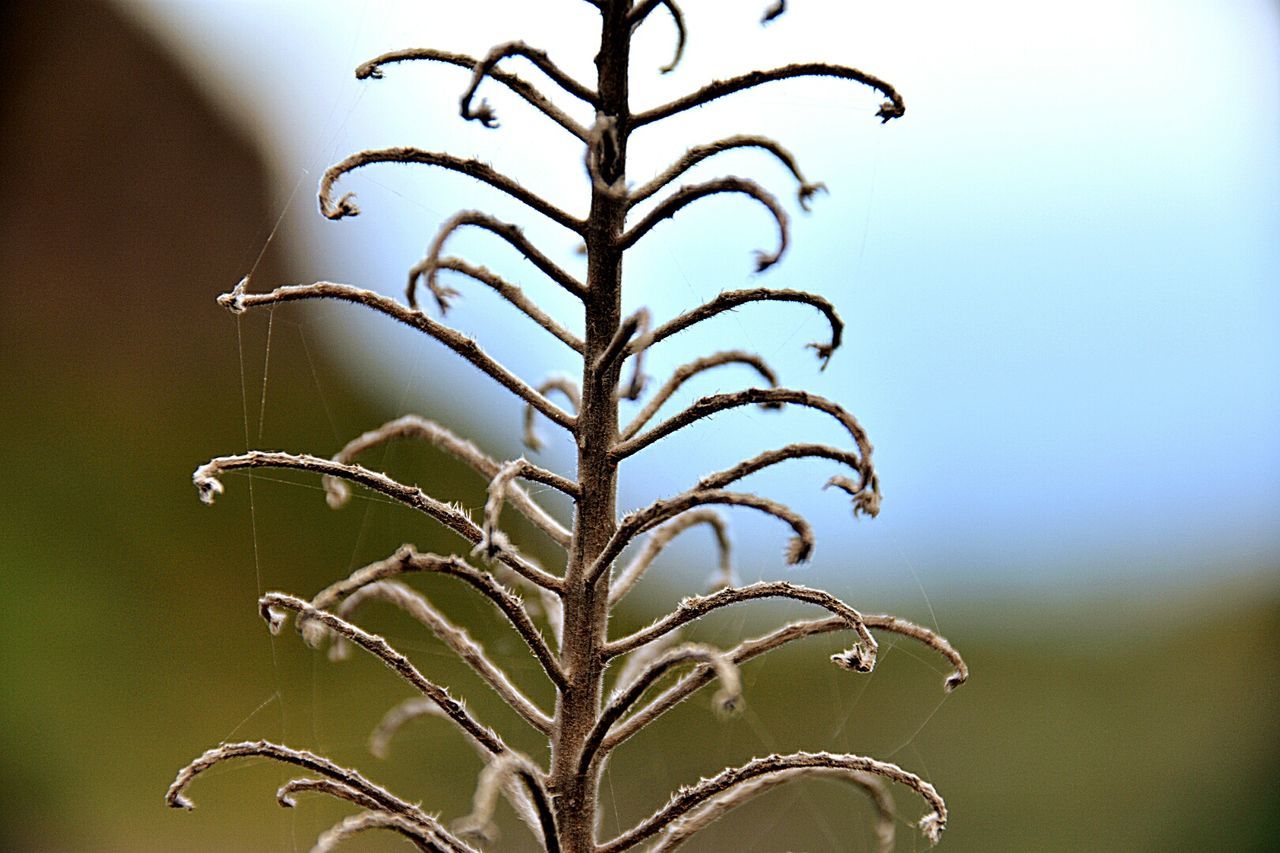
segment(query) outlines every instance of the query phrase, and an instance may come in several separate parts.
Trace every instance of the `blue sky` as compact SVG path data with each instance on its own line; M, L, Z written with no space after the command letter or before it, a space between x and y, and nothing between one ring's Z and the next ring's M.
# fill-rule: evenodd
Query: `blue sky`
M639 39L633 103L658 104L718 76L803 58L848 63L891 80L907 98L907 117L881 127L873 94L848 85L791 83L713 106L634 137L630 173L642 181L689 145L744 131L774 135L830 190L806 217L794 205L791 179L763 156L737 152L706 164L698 175L750 175L775 191L793 213L793 250L775 270L752 273L751 250L772 247L773 228L761 211L736 201L713 200L656 229L628 262L628 303L666 317L730 288L761 286L811 288L833 299L848 324L847 342L824 374L802 344L823 336L823 323L799 307L750 307L656 351L648 372L660 378L681 361L719 348L753 348L777 365L786 383L841 401L871 430L886 495L880 519L853 522L845 502L819 488L832 471L813 463L755 483L813 518L820 542L809 580L898 585L914 573L927 588L1094 591L1115 581L1177 581L1275 570L1280 559L1280 15L1268 2L1084 2L1049 9L1021 2L860 4L793 0L789 15L761 29L755 3L690 3L687 60L674 75L657 75L670 50L671 25L658 14ZM128 0L146 25L172 43L269 155L286 238L306 257L295 279L330 278L396 293L441 220L457 210L481 207L523 225L553 257L574 266L572 236L461 178L390 165L347 179L365 214L336 224L320 219L311 200L319 171L354 149L406 144L483 158L575 211L584 210L587 187L575 141L497 87L487 87L504 125L491 132L456 117L465 72L399 65L379 81L355 81L357 62L392 48L423 45L482 54L491 44L522 37L590 81L591 7L571 0L535 4L473 1L464 20L434 4ZM498 454L517 455L518 408L436 344L418 343L352 311L337 340L384 363L359 367L378 392L423 410L462 399L494 426L484 438ZM636 507L759 450L796 440L839 440L818 417L750 412L725 416L624 469L623 504ZM578 372L566 349L496 301L472 289L450 319L531 382L552 371ZM450 247L518 281L548 307L568 317L573 305L495 240L468 234ZM785 530L745 512L735 518L735 537L757 571L778 575ZM690 384L685 399L742 386L751 377L731 370ZM549 447L544 461L568 471L573 454L564 440ZM705 543L690 544L690 560L703 558Z

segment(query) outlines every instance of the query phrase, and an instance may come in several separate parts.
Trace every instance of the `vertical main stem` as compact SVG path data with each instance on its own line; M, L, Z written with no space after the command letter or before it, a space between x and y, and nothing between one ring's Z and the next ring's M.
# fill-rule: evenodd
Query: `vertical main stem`
M604 671L600 652L607 625L608 573L596 584L588 584L587 572L616 529L616 492L617 464L609 455L618 433L617 388L620 363L598 373L594 365L618 331L621 319L622 236L626 211L625 194L615 194L594 181L586 237L588 263L582 399L577 425L579 497L577 502L573 541L565 579L561 660L568 684L558 697L553 737L550 781L561 849L567 853L590 853L595 847L597 771L579 772L584 743L599 716ZM631 29L628 19L630 0L603 0L601 47L597 56L599 108L597 130L612 120L613 130L590 139L605 184L625 187L625 150L629 119L628 72Z

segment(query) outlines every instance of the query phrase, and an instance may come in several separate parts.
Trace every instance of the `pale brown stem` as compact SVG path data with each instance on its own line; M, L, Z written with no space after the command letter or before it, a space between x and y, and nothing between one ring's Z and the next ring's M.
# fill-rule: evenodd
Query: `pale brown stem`
M851 67L822 63L797 63L769 70L753 71L730 79L713 81L693 93L668 103L633 116L633 127L637 128L704 105L724 96L778 81L803 77L826 77L857 82L880 91L888 100L880 106L877 115L883 122L900 117L905 113L905 104L900 94L889 84L879 78Z
M581 353L583 344L579 338L547 314L523 292L521 288L503 279L484 266L475 265L453 256L439 259L435 264L436 269L457 272L491 288L500 296L576 352ZM438 297L442 295L447 299L458 294L457 290L440 284L438 293L432 292ZM422 263L410 270L410 278L420 274Z
M581 235L586 227L584 222L562 210L548 201L526 189L513 179L497 171L482 161L409 147L396 147L386 149L362 151L352 155L327 169L321 179L318 197L321 212L326 218L334 220L359 214L359 209L353 200L354 193L346 193L335 203L332 199L332 187L338 179L349 172L372 164L395 163L428 165L469 176L506 194L567 229Z
M420 623L456 654L515 711L540 733L549 734L552 723L551 718L533 703L490 658L483 648L471 638L469 634L446 618L420 593L394 581L378 581L362 587L346 598L335 610L335 615L348 620L366 600L381 599L401 609ZM347 645L339 634L330 652L331 659L341 659L347 656Z
M612 451L616 458L626 458L666 436L699 420L730 409L751 405L770 404L793 404L823 412L837 421L849 434L858 448L861 459L857 467L861 481L853 492L855 514L864 513L873 517L879 512L880 498L878 479L871 458L873 449L864 429L853 416L840 406L825 398L806 392L782 388L759 389L753 388L727 394L713 395L701 398L686 409L642 434L615 445Z
M330 760L307 751L260 740L259 741L224 744L209 750L180 770L166 793L165 800L170 807L192 810L195 804L185 795L185 790L196 777L211 768L228 760L249 757L263 757L304 768L332 780L377 804L379 808L407 818L417 825L441 831L444 837L450 837L446 830L415 805L403 801L382 787L371 782L356 771L338 765Z
M719 513L709 509L689 510L655 529L647 538L641 551L616 575L611 584L609 601L612 606L631 590L666 546L677 536L694 525L705 524L714 531L719 555L719 563L715 578L717 587L734 585L734 572L732 566L732 549L727 524Z
M233 290L219 298L219 303L233 313L238 314L251 307L314 299L335 299L365 306L386 315L439 341L557 424L571 431L575 428L575 418L557 407L481 349L476 341L418 311L409 309L376 292L347 285L323 281L305 285L285 285L264 293L246 293L245 288L248 281L247 277L239 282Z
M456 66L472 71L481 60L470 56L426 48L412 48L386 53L358 66L355 77L362 79L383 77L382 66L404 61L423 60L434 61ZM585 141L587 132L585 128L573 120L528 82L517 76L498 68L491 68L488 72L488 77L504 85L579 139Z
M379 811L368 811L344 818L318 837L310 853L331 853L351 837L362 832L377 829L384 829L403 835L420 849L434 853L469 853L476 849L451 835L448 841L437 840L436 833L426 835L411 822L400 816Z
M449 695L446 689L429 680L403 655L390 646L382 637L368 632L327 611L318 610L304 600L284 593L273 592L263 595L259 600L259 611L273 633L278 633L283 626L285 616L279 610L288 610L318 621L330 630L372 654L414 687L425 697L435 701L446 715L466 734L494 755L507 751L506 745L498 735L475 720L463 706Z
M349 577L328 586L312 599L312 606L319 610L328 609L366 585L412 572L436 573L455 577L470 585L495 604L528 646L548 676L558 687L564 685L565 677L558 663L519 598L490 575L471 566L457 556L442 557L432 554L420 554L410 545L405 545L389 558L368 565L352 573ZM324 630L304 616L299 616L297 622L306 642L314 648L324 636Z
M214 458L195 470L193 479L203 503L210 504L224 490L218 475L226 471L267 467L299 470L346 479L360 484L432 517L473 545L481 541L484 532L460 509L430 497L419 489L405 485L358 465L343 464L307 454L293 454L282 452L251 451L244 454ZM559 590L563 585L561 580L508 549L499 556L503 563L536 585L548 589Z
M845 627L854 631L859 640L849 650L832 656L832 661L843 668L859 672L871 672L875 666L878 646L860 613L837 598L823 591L785 582L758 582L744 587L731 587L703 596L691 596L682 600L675 611L657 620L649 626L623 638L605 644L601 652L607 657L626 653L719 609L740 603L768 598L783 598L814 604L827 610L843 620Z
M388 422L374 430L367 431L349 442L332 458L336 463L349 464L360 454L393 440L404 438L418 438L464 462L481 475L491 480L498 475L501 466L496 460L479 450L471 441L463 439L434 421L414 414L409 414ZM513 484L507 491L507 498L526 518L558 544L567 548L571 537L569 531L531 498L525 490ZM329 506L336 509L346 504L350 497L350 489L342 478L323 476L322 481ZM544 472L557 480L556 488L576 496L577 484L549 472Z
M492 477L488 489L488 498L485 505L483 533L482 539L476 545L476 551L484 553L488 559L494 559L500 551L510 550L510 542L500 530L498 523L502 507L508 496L522 492L513 480L521 478L551 486L576 499L581 494L578 484L531 463L527 459L521 458L501 464ZM571 542L566 538L561 544L567 548Z
M697 200L718 194L729 193L745 195L757 201L772 215L778 231L778 247L772 252L758 250L755 254L757 272L762 272L777 263L787 248L789 239L787 215L775 197L754 181L732 176L714 179L700 184L682 186L661 202L638 223L625 232L621 238L621 246L624 250L632 247L660 222L673 217L682 210Z
M509 244L538 269L570 293L582 300L585 292L584 285L556 264L530 242L519 227L479 211L471 210L457 213L440 227L429 248L425 259L410 270L406 295L410 306L416 308L416 284L419 278L425 276L427 286L434 296L443 315L449 308L448 295L455 295L441 289L437 280L437 271L440 267L440 256L449 237L461 228L476 227L498 236ZM582 350L580 341L577 350Z
M599 100L596 93L572 78L552 62L544 51L533 48L521 41L515 41L498 45L492 48L486 56L475 64L471 81L460 101L460 114L464 119L480 121L485 127L493 128L498 126L495 113L484 99L476 109L471 109L471 102L479 86L502 59L515 56L526 58L566 92L594 107L599 107Z
M861 771L830 767L797 767L757 777L710 799L701 807L672 823L663 833L655 845L649 848L648 853L669 853L681 847L693 835L716 822L729 812L782 785L796 780L829 778L845 782L859 789L869 797L876 812L877 853L892 853L896 834L894 804L887 785L880 777Z
M713 701L714 706L721 714L734 714L742 708L741 681L737 667L719 649L703 644L689 643L665 651L649 664L624 688L615 694L601 713L586 742L581 760L580 772L586 774L603 755L601 748L610 729L643 695L645 691L675 667L691 662L704 663L713 669L722 684Z
M636 734L667 711L710 682L714 677L713 671L706 667L699 667L660 694L648 705L614 730L606 739L604 748L608 751ZM799 639L849 629L847 619L837 616L788 624L766 635L744 641L726 653L733 662L738 665ZM862 620L869 628L899 634L920 641L940 654L956 668L946 679L945 688L949 693L968 679L968 668L956 650L937 633L909 621L886 615L865 615Z
M763 150L771 154L789 171L799 184L798 200L802 208L807 211L812 197L827 188L822 183L810 183L802 173L794 156L777 142L767 137L756 135L735 135L713 142L691 148L667 169L650 181L629 194L629 206L634 206L655 194L687 171L710 157L733 149L752 148Z
M697 359L677 367L665 384L661 387L621 433L621 439L625 440L634 436L658 411L665 402L687 381L702 372L730 364L743 364L753 368L770 387L777 387L777 374L759 355L737 350L716 353ZM779 408L779 406L764 404L764 408Z
M651 11L659 5L663 6L668 10L676 30L676 41L673 58L668 64L660 67L660 72L664 74L669 73L677 67L682 57L687 39L686 27L682 11L673 0L647 0L634 6L629 16L633 31L644 22Z
M804 767L827 767L872 773L908 787L917 792L932 809L918 824L930 843L936 843L945 828L948 816L946 804L931 784L894 764L862 756L798 752L787 755L772 755L755 759L742 766L727 769L713 777L678 790L666 805L634 827L599 848L599 853L619 853L656 834L676 820L710 800L756 778L781 771Z
M628 352L636 352L653 345L698 323L745 304L767 301L795 302L809 305L822 312L830 324L832 333L830 341L826 344L812 343L806 345L816 351L825 368L835 350L840 346L844 325L832 304L823 297L803 291L784 289L757 288L723 292L710 301L665 323L643 339L636 339L629 345Z
M753 494L715 490L693 490L673 497L656 501L647 507L626 515L593 564L589 576L592 583L607 575L612 562L635 536L695 507L711 504L749 507L775 517L789 525L795 533L785 552L786 562L791 565L806 562L812 554L814 543L812 529L803 518L782 504Z
M543 396L554 390L562 394L571 405L576 416L581 406L581 393L578 383L566 376L553 376L546 379L534 389ZM532 405L526 404L524 412L524 424L523 443L532 451L540 451L545 444L537 433L535 424L536 410Z
M455 831L465 836L473 836L483 839L492 835L492 819L499 795L504 793L519 816L542 841L546 850L555 851L559 849L554 817L543 779L543 772L524 755L510 751L502 755L490 757L480 775L473 799L472 812L455 823Z

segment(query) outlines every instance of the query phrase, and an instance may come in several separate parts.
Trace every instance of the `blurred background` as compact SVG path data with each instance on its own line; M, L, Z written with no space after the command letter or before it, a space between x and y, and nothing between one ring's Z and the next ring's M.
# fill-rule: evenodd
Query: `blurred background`
M635 104L659 104L714 78L806 57L855 65L892 81L907 97L907 117L881 127L872 93L833 83L793 83L726 101L635 137L631 172L642 181L690 145L739 132L775 135L829 191L806 217L792 203L790 176L761 156L742 151L705 164L696 175L749 174L774 189L793 215L793 245L779 268L752 274L751 249L773 247L772 225L750 204L714 199L659 227L628 262L629 304L668 318L726 289L760 286L812 288L833 300L848 324L845 344L824 373L803 345L826 335L823 321L798 307L747 307L657 349L646 370L659 380L692 356L725 347L760 351L785 380L845 403L871 431L886 495L880 518L854 521L816 463L756 478L751 486L808 514L819 536L812 566L783 566L784 530L751 514L733 515L738 573L825 587L865 612L893 612L940 629L963 651L974 676L946 697L941 662L890 638L874 676L850 675L826 662L837 643L801 643L745 667L747 712L723 722L699 694L618 752L601 789L606 837L646 816L677 786L767 751L832 748L891 760L932 780L953 808L947 850L1271 850L1277 818L1280 591L1280 16L1274 2L1088 2L1050 11L1015 2L836 4L794 1L786 16L761 29L754 4L689 4L686 61L665 77L673 30L660 11L637 37ZM334 513L312 477L232 474L213 509L196 501L189 472L211 456L257 447L328 455L362 431L411 410L443 422L502 459L519 455L520 408L444 349L344 306L300 305L234 318L213 301L247 273L253 290L322 277L397 294L443 218L473 207L519 222L555 259L577 270L574 239L464 179L409 167L370 167L339 185L358 193L363 215L332 224L315 212L314 185L326 165L362 148L405 144L483 158L578 213L587 191L578 149L518 100L487 84L503 127L490 131L456 117L465 71L405 64L362 84L351 69L383 51L420 44L475 54L515 37L546 48L567 71L590 81L593 8L581 3L250 2L246 0L50 0L1 10L0 397L0 584L0 785L7 794L0 847L13 850L301 850L350 809L316 799L279 809L274 788L298 774L260 761L224 765L193 785L194 813L168 811L160 800L176 769L219 741L266 738L329 755L450 819L467 813L479 760L438 721L405 729L388 761L368 756L367 732L406 691L374 660L332 663L288 632L272 640L255 614L258 594L275 588L307 595L405 542L444 552L457 544L412 512L363 496ZM695 839L695 850L874 850L870 808L835 784L784 786ZM744 411L715 419L624 469L623 507L635 508L759 450L796 440L839 440L816 416ZM577 369L561 346L486 293L466 284L450 320L528 381ZM537 738L449 654L401 615L371 606L361 617L521 748L540 755ZM704 584L716 555L697 531L683 537L625 604L618 627L640 625ZM467 591L430 578L419 586L484 643L545 706L551 703L520 643ZM369 456L368 464L475 510L485 484L442 456L404 442ZM517 281L560 317L572 306L496 240L461 233L450 248ZM743 608L692 635L719 645L809 612L802 607ZM918 801L899 791L899 850L921 850ZM546 423L542 464L571 472L572 447ZM751 381L729 371L691 382L679 402ZM532 849L524 829L504 810L501 849ZM399 839L370 835L353 849L391 848Z

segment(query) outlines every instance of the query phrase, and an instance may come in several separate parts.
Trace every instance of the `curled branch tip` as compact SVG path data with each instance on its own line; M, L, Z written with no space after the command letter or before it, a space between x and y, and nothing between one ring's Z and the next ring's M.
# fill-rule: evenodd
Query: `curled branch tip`
M860 514L875 518L880 512L881 495L878 483L878 476L872 473L865 485L860 485L849 478L841 475L834 476L828 480L824 488L836 487L851 496L853 507L852 512L856 519Z

